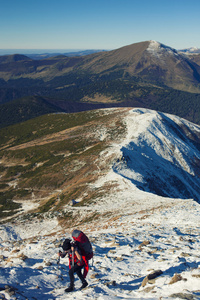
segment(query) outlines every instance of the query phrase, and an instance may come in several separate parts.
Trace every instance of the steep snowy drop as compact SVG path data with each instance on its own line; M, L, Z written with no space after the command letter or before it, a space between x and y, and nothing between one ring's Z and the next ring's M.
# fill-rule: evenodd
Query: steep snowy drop
M200 145L199 141L200 131L200 127L194 124L175 116L144 109L133 109L126 119L128 133L125 141L121 148L122 157L113 167L114 172L129 180L141 190L159 195L165 197L188 199L192 198L199 202L200 201L199 192L200 183L198 162L200 161Z

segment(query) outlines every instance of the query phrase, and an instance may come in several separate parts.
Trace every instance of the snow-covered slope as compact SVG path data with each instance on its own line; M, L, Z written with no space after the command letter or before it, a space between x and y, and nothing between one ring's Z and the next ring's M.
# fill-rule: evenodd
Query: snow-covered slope
M131 113L127 119L128 125L128 133L127 140L121 150L123 154L122 159L114 167L114 171L129 179L140 189L160 195L175 198L193 198L198 201L200 200L199 195L199 190L200 180L198 170L198 162L200 158L200 151L198 138L200 135L200 128L180 118L161 113L139 109Z
M103 151L96 162L99 170L104 161L109 162L106 174L100 176L89 188L94 191L98 189L104 191L97 201L87 206L66 206L64 210L75 218L81 219L81 215L88 215L88 223L79 223L78 229L85 231L92 241L95 253L94 261L87 278L89 285L84 291L79 291L80 281L76 280L76 291L67 295L63 292L69 281L67 259L62 260L59 268L57 264L57 254L60 242L70 234L74 228L74 223L67 227L58 223L56 217L49 219L47 214L43 219L36 219L31 222L26 219L18 219L14 222L1 225L0 250L0 294L6 295L6 299L106 299L200 299L200 243L199 239L200 229L199 215L200 211L198 186L199 182L198 172L199 152L199 139L200 127L177 117L143 109L122 110L121 117L126 125L126 134L123 140L110 144L109 148ZM104 127L102 138L106 139L107 133ZM152 279L146 276L152 273Z
M152 40L149 45L147 49L147 51L158 58L162 59L165 56L171 55L173 56L177 56L178 58L178 54L176 50L172 48L158 42Z

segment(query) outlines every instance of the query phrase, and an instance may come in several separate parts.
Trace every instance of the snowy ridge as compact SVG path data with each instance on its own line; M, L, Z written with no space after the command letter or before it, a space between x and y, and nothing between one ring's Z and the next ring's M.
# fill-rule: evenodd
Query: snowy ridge
M76 277L75 285L77 290L67 295L64 290L69 283L67 258L61 260L59 268L57 264L57 254L60 242L70 235L74 227L66 228L60 226L56 218L45 218L31 222L25 219L18 220L14 223L8 223L0 226L1 235L0 242L0 295L3 300L3 295L8 299L39 299L43 300L58 299L82 299L114 300L121 299L149 299L153 300L164 299L200 299L200 256L199 252L200 244L199 238L200 230L199 217L200 213L199 194L197 187L199 179L194 162L200 159L198 143L200 132L200 127L178 117L144 109L131 109L120 114L127 128L123 141L112 143L107 150L102 152L97 164L110 158L110 163L107 174L99 178L90 188L92 189L109 187L99 200L85 207L66 207L67 212L73 213L79 216L92 212L100 215L99 219L93 219L88 223L81 224L78 228L85 232L91 240L94 250L94 264L90 269L87 279L89 287L79 292L80 282ZM146 276L152 273L159 271L153 280L149 280ZM105 127L102 136L106 136ZM185 185L185 192L181 191Z
M200 127L177 117L148 110L137 109L132 111L127 119L128 137L121 149L122 153L122 160L117 163L114 167L114 171L132 181L138 187L143 190L157 194L162 196L184 198L193 198L199 202L199 190L200 180L198 175L195 179L195 170L194 166L196 161L200 159L200 152L198 148L190 137L190 135L199 135L200 131ZM191 189L191 183L192 181L193 189Z

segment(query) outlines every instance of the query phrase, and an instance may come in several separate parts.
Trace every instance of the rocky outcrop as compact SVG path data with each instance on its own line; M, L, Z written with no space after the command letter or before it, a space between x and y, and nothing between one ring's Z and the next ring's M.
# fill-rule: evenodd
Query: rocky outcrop
M143 281L142 282L141 287L147 286L145 285L151 280L156 278L162 274L163 272L161 270L158 270L154 271L145 277Z

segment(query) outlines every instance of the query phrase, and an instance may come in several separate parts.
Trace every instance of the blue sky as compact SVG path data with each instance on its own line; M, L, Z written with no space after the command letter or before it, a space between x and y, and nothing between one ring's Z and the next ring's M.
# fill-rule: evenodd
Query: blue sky
M193 46L200 47L200 0L108 0L20 0L0 0L0 49L114 49L134 43L149 40L155 40L177 49L181 49Z

